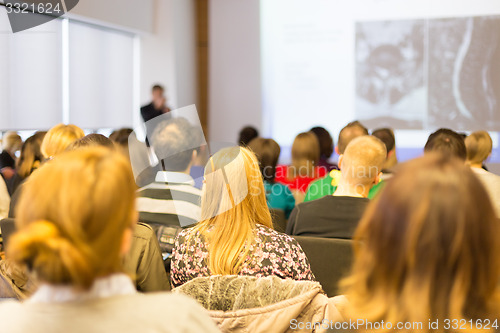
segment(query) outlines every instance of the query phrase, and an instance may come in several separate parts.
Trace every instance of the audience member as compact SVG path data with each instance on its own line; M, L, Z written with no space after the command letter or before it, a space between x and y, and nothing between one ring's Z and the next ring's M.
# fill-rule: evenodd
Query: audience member
M332 170L338 170L338 165L334 163L328 162L334 150L334 144L333 139L330 134L325 128L321 127L314 127L309 131L315 134L318 139L320 147L320 156L318 166L324 168L329 172Z
M378 197L368 208L355 234L355 259L351 275L341 283L345 296L335 298L346 321L361 319L368 325L357 327L358 332L373 332L369 325L378 322L392 323L393 327L399 322L412 323L412 328L405 327L407 332L447 332L445 324L455 322L473 323L463 331L474 332L480 327L474 324L489 321L488 332L495 331L491 325L498 318L499 302L500 257L499 225L486 191L472 171L461 161L442 154L431 153L407 163L397 172ZM440 325L429 326L434 322Z
M40 166L43 160L43 156L41 152L41 145L44 138L47 132L39 131L25 141L22 146L20 156L16 163L16 173L7 183L8 190L10 195L13 195L16 190L23 181L35 170Z
M5 182L0 178L0 220L4 218L7 218L9 214L10 201L11 199Z
M248 146L255 154L258 159L261 171L264 181L264 185L267 203L269 208L282 210L285 214L285 217L288 218L295 205L295 200L293 195L289 188L285 185L275 182L276 167L277 165L280 153L280 147L277 142L272 139L256 138L250 142Z
M176 239L172 256L171 274L172 286L177 287L197 277L216 275L251 275L259 277L274 275L283 278L289 278L297 280L314 280L307 258L298 243L290 237L273 230L271 216L267 206L262 178L257 158L251 151L243 147L224 148L211 157L205 169L206 183L203 190L201 216L201 221L195 227L183 230Z
M129 162L120 154L101 148L92 148L62 154L33 174L25 185L19 204L17 214L18 233L9 241L8 256L14 261L29 268L41 282L40 288L24 303L13 301L0 303L0 323L4 332L107 332L111 331L132 332L154 330L165 332L197 332L204 331L217 332L216 326L196 302L180 296L166 294L138 295L129 277L122 273L121 258L127 253L137 216L134 206L135 196L135 186Z
M138 291L144 292L163 291L170 290L170 286L159 245L157 238L153 230L149 225L142 223L137 223L134 227L130 250L124 257L123 264L125 272L130 275L135 282L136 287ZM90 134L72 143L67 149L68 151L82 149L86 149L90 147L105 147L114 150L115 146L111 140L100 134Z
M65 151L68 146L73 142L85 136L84 131L76 125L69 124L71 125L58 124L50 129L45 136L42 142L41 149L42 154L45 159L51 159L60 153Z
M369 202L368 195L371 187L379 182L379 177L387 154L385 146L380 140L373 136L361 136L351 141L345 150L344 154L340 155L339 160L341 175L336 191L331 195L312 201L299 204L292 213L287 225L286 233L292 235L351 239L353 234L364 211Z
M0 173L5 180L10 180L13 176L15 172L15 165L17 159L15 153L20 150L23 142L20 136L15 132L10 131L5 134L2 139L2 151L0 154Z
M254 139L258 137L259 137L259 133L257 129L251 126L245 126L239 133L238 144L241 146L246 146Z
M307 190L304 200L306 202L319 199L325 196L331 195L335 192L339 179L340 181L341 173L337 170L333 170L325 176L311 183ZM344 152L348 144L354 139L361 136L368 135L368 130L358 121L353 121L345 126L339 133L338 143L335 149L338 155L342 155ZM367 198L373 199L383 186L383 182L380 182L372 187Z
M489 195L498 217L500 217L500 176L494 174L483 169L483 164L489 157L492 151L492 140L487 131L475 131L465 138L465 142L467 154L467 164L470 165L473 171L479 178L485 187Z
M396 152L396 146L395 137L393 129L389 128L381 128L373 131L371 134L381 140L385 144L387 151L387 158L382 169L382 173L388 175L393 174L393 169L398 163Z
M191 226L199 221L200 211L201 190L194 186L194 181L190 174L190 170L197 153L196 149L200 141L199 133L185 118L173 118L159 123L152 136L151 144L164 171L158 171L154 182L140 189L138 193L137 206L139 213L139 220L152 226L155 231L160 238L160 244L164 253L171 253L174 238L182 227Z
M326 170L317 166L319 161L320 153L319 143L316 135L310 132L305 132L297 135L293 143L291 155L292 160L290 166L281 165L276 168L276 182L286 185L291 189L295 197L297 203L303 202L305 192L310 183L316 179L325 176Z
M447 155L455 157L465 162L467 155L466 148L463 137L455 131L445 128L441 128L436 131L430 135L425 145L424 150L425 153L432 152L436 152Z

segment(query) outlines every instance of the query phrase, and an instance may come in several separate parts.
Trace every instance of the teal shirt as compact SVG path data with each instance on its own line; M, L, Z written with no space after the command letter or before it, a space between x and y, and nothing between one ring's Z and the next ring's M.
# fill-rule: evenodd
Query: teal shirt
M285 216L288 220L288 218L295 205L295 200L292 193L289 188L285 185L277 183L270 183L264 180L264 185L266 193L266 198L269 209L279 209L285 211Z

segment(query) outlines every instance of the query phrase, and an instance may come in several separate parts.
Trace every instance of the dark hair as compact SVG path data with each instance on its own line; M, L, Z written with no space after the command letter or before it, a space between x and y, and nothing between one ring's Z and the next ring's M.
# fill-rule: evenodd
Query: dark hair
M239 132L239 136L238 143L241 146L246 146L255 138L259 136L259 133L257 129L251 126L246 126Z
M465 143L463 137L456 132L450 129L445 128L441 128L436 131L430 135L424 148L424 152L436 151L442 154L453 156L465 161L467 156Z
M155 84L152 88L152 92L156 91L154 90L159 90L163 91L165 90L163 86L159 84Z
M309 131L315 134L318 139L320 147L320 157L323 158L328 158L332 155L334 148L334 143L333 139L330 134L325 128L321 127L314 127Z
M353 121L348 124L340 131L337 145L339 154L343 154L346 148L350 141L359 136L368 135L368 129L362 125L359 121Z
M274 182L276 170L276 165L277 165L280 153L280 146L274 139L255 138L248 144L248 148L249 148L254 152L258 159L260 167L260 169L264 179L269 182Z
M381 128L373 131L372 134L374 136L381 140L385 145L388 152L393 150L395 146L395 139L394 132L392 129L388 128Z
M130 134L133 133L133 129L129 128L123 128L114 131L110 134L109 139L112 141L122 146L127 147Z
M202 142L202 134L200 130L191 125L187 119L183 118L172 118L160 122L156 127L151 137L151 144L158 158L163 164L166 171L182 171L186 170L192 160L193 150L197 149Z
M41 145L44 138L47 132L45 131L38 131L24 142L22 146L19 159L17 161L16 167L18 175L23 179L29 176L38 166L42 162L44 158L41 152Z
M100 146L110 148L114 148L114 145L112 141L105 136L100 134L97 134L93 133L95 134L90 134L85 136L82 138L75 141L68 146L66 150L70 151L85 147L91 147Z

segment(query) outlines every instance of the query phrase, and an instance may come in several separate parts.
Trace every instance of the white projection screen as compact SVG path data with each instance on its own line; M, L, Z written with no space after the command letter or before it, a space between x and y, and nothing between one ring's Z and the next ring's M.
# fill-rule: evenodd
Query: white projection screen
M500 162L499 136L500 128L500 1L488 0L442 0L438 1L362 0L345 1L327 0L261 0L261 33L262 81L264 132L285 146L291 145L294 135L318 125L326 127L336 139L341 128L350 121L358 119L369 128L391 127L396 130L398 157L403 160L420 155L429 133L441 127L447 127L465 133L480 129L489 130L494 142L494 150L489 162Z

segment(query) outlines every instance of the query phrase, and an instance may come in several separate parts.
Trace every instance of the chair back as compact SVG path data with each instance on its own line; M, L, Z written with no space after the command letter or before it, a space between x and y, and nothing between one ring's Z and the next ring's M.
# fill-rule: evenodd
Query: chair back
M330 297L339 295L338 282L349 273L352 264L353 258L352 240L344 239L326 238L299 236L293 236L298 242L307 256L312 270L317 280L322 286L326 294Z
M0 229L3 241L3 248L5 249L7 246L10 237L16 230L14 219L10 218L8 218L0 220Z
M286 219L284 211L280 209L270 209L270 211L272 219L274 229L279 232L284 233L286 229L287 219Z

